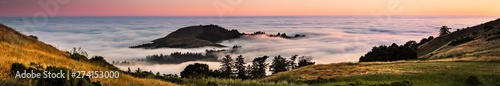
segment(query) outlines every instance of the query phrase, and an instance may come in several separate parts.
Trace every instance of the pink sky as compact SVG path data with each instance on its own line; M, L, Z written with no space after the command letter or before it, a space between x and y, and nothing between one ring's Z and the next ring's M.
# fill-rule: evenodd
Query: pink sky
M38 12L48 13L42 7L46 6L37 2L64 1L70 1L67 3L57 3L59 10L54 12L56 16L219 16L268 16L291 15L376 15L382 13L394 15L475 15L496 16L500 16L500 1L496 0L0 0L0 16L32 16ZM225 11L217 11L216 6L220 6L224 9L233 9ZM52 4L49 9L55 9ZM214 4L218 2L222 3Z

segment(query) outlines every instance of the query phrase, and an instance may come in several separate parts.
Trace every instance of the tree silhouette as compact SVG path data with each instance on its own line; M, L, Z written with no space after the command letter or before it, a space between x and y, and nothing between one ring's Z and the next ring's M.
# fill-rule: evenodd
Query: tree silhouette
M205 77L210 73L209 66L206 64L198 63L194 63L189 65L180 73L182 78L198 78Z
M131 73L131 70L129 66L127 72L127 73Z
M236 60L235 63L234 67L235 67L237 71L236 70L237 78L243 79L246 79L247 77L246 73L245 64L246 64L242 55L240 55L234 60Z
M450 33L450 31L448 30L452 29L446 26L442 26L440 29L440 34L438 35L442 36L446 35Z
M259 78L264 77L266 73L265 74L268 65L270 64L264 62L270 57L268 56L264 56L262 57L257 57L252 61L252 65L250 69L250 74L249 72L250 77L256 79L254 78Z
M303 56L299 58L299 60L298 67L296 68L298 68L310 65L314 65L316 63L311 61L313 58L314 57L309 57Z
M230 55L226 55L223 59L222 57L222 63L221 67L220 72L222 72L223 76L221 77L230 77L233 73L233 69L232 71L234 61Z
M416 48L417 50L418 44L414 41L409 41L403 45L399 46L395 43L394 43L390 46L381 45L377 47L378 46L371 48L373 49L360 58L359 62L381 61L390 61L403 60L416 59L417 57Z
M298 56L299 55L294 55L290 58L289 65L289 69L295 69L297 66L296 60Z
M273 73L274 74L279 72L288 71L288 66L289 64L287 60L279 55L277 56L275 56L272 63L269 68Z

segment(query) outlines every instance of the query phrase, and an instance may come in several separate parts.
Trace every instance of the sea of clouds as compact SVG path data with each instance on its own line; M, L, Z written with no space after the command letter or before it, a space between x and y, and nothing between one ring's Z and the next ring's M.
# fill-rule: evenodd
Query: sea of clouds
M224 41L221 44L228 46L238 45L242 46L239 53L232 55L234 58L238 55L243 55L248 63L255 57L266 55L273 57L279 55L288 58L296 54L300 56L311 56L315 58L312 60L318 64L323 64L343 62L357 62L360 57L370 50L373 46L382 45L388 45L392 43L402 44L409 40L415 40L418 42L422 38L430 36L437 36L439 27L445 25L455 29L480 24L497 18L491 17L449 16L398 16L380 20L379 18L368 16L333 16L311 17L295 17L55 17L49 18L47 25L39 26L25 25L30 18L15 17L7 18L0 18L0 22L14 28L19 31L25 34L38 36L39 40L52 45L62 50L70 50L74 47L80 47L92 56L97 55L104 56L108 62L115 61L132 60L144 58L148 55L164 53L162 54L168 54L174 52L203 52L207 49L220 49L213 47L208 47L189 49L168 48L154 49L132 49L127 47L145 43L158 38L163 37L180 28L188 26L214 24L230 29L236 29L241 32L250 33L257 31L263 31L270 34L283 33L292 36L295 34L307 35L306 37L295 39L286 39L263 36L245 36L239 39ZM188 65L197 62L209 64L212 69L219 68L219 62L208 62L195 61L179 64L156 64L154 65L144 64L128 66L117 66L125 71L129 67L133 70L139 68L156 72L177 74Z

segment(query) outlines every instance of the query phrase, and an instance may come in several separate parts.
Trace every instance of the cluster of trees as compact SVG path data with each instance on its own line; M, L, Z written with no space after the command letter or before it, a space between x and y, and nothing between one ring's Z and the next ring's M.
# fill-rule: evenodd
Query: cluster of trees
M266 76L266 69L270 68L268 69L274 74L280 72L286 71L305 66L310 65L314 65L315 63L311 61L313 57L307 57L303 56L298 58L298 64L297 61L298 55L295 55L290 58L290 60L286 59L281 56L275 56L271 64L265 62L270 57L268 56L257 57L252 61L251 65L245 65L247 64L244 59L242 55L237 56L234 60L229 54L221 59L222 60L222 64L218 70L210 70L208 65L200 63L191 64L186 67L181 73L181 77L186 78L195 78L208 77L229 78L252 79L260 78Z
M293 38L304 37L307 35L302 35L296 34L293 36L287 36L286 33L278 33L275 35L271 34L267 36L273 37L277 37L288 38ZM241 33L244 35L266 35L266 32L258 31L251 34L249 34Z
M94 56L89 59L88 56L87 52L80 48L81 47L77 48L74 47L72 51L69 51L70 56L69 57L69 58L80 61L87 62L100 65L104 67L109 68L113 70L118 70L120 69L107 62L104 58L105 57L99 56Z
M416 42L417 41L409 41L402 45L398 45L395 43L389 46L383 45L373 47L371 51L370 51L359 59L359 62L381 61L387 61L406 60L415 59L417 58L417 54L416 52L418 45Z
M81 47L78 48L74 47L73 46L73 50L69 52L70 54L70 58L80 61L80 60L84 60L89 59L87 58L88 56L87 52L81 49Z
M432 36L427 37L429 38L425 38L421 39L421 40L417 45L419 46L424 44L434 39L434 37Z
M150 78L162 80L175 83L179 84L183 84L186 82L176 74L162 74L159 72L154 73L150 70L151 71L144 71L139 68L138 68L134 71L133 72L130 68L130 66L127 71L124 72L127 74L129 74L136 77L143 78Z
M204 55L201 53L192 53L188 52L186 53L174 52L169 55L165 55L161 54L157 55L150 55L146 56L146 61L158 63L163 64L171 64L180 63L188 61L193 61L205 59L213 59L217 58L216 56L207 54L208 55Z

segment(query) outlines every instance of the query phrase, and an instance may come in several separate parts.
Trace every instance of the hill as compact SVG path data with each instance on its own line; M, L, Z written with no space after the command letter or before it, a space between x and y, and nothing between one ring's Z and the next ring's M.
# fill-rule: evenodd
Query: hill
M215 25L202 25L198 26L193 26L181 28L169 34L165 37L160 38L152 41L152 43L149 43L136 46L132 46L131 48L141 48L152 49L165 47L170 48L192 48L208 46L223 47L224 47L224 45L216 44L219 42L230 39L239 38L241 34L236 30L228 30L219 26Z
M348 63L335 63L331 64L315 65L303 67L289 71L277 73L262 79L264 81L277 81L306 82L315 82L315 84L328 85L333 85L364 84L397 83L400 81L408 81L418 86L467 86L468 84L480 82L483 86L496 86L500 85L500 19L492 21L475 26L462 29L435 38L418 46L417 51L418 60L386 62L370 62Z
M441 58L462 57L480 57L487 56L500 57L500 44L500 19L490 21L482 24L458 30L449 34L437 37L419 46L417 52L419 58L424 59L437 59Z
M70 54L67 52L59 50L52 46L37 40L36 37L30 37L22 34L7 26L0 24L0 85L31 85L31 82L26 82L15 79L11 77L9 71L11 68L11 64L16 63L20 63L26 65L30 65L30 63L40 63L41 66L45 68L49 66L65 67L73 71L88 71L95 70L108 71L117 70L112 67L94 63L84 61L80 61L69 58ZM162 81L161 80L151 79L137 78L127 74L121 73L119 78L91 78L91 81L100 81L104 85L111 85L126 86L137 85L141 86L160 85L176 85L171 83Z

